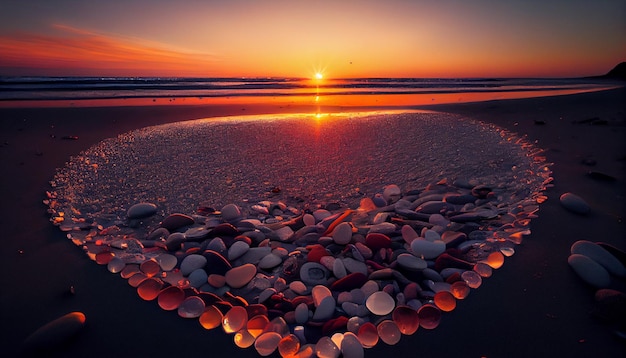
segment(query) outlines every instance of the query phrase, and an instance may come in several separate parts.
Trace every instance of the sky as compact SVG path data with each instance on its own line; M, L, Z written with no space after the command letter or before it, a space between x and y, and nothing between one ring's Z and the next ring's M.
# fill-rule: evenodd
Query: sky
M71 0L0 0L0 76L150 76L203 77L310 77L319 71L327 78L376 77L574 77L604 74L620 62L626 61L626 0L448 0L326 1L176 0L119 0L97 1Z

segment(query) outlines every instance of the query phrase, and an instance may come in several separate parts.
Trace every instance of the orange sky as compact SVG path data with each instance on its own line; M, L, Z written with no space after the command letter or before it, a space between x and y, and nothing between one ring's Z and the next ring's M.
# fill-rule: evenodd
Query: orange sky
M53 2L1 2L0 7L0 75L188 76L274 76L307 77L320 70L328 77L565 77L603 74L626 58L626 2L611 0L585 1L580 0L524 1L451 0L433 1L406 0L382 1L197 1L190 0L173 2L140 0L97 2L60 0Z

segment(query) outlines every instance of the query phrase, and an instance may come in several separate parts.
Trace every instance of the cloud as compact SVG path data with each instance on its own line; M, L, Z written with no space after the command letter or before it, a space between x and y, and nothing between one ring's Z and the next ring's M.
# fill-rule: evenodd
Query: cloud
M220 58L215 55L182 50L170 45L125 37L108 35L55 23L52 27L59 34L22 33L0 37L0 67L28 69L39 72L48 70L52 72L67 72L74 69L81 74L89 71L93 74L141 75L181 76L208 75L215 71L221 62Z

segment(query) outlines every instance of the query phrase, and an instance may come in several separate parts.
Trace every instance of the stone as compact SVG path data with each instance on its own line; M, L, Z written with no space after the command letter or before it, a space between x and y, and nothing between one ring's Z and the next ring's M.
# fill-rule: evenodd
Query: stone
M626 268L617 258L604 248L592 242L584 240L580 240L571 245L571 254L580 254L590 258L601 265L610 273L617 276L622 277L626 276Z
M598 263L586 256L578 254L571 254L568 259L568 263L571 267L583 281L592 286L599 288L605 288L609 286L611 280L608 271Z
M182 275L187 276L193 271L197 269L203 268L206 264L207 260L204 256L196 254L191 254L184 258L181 263L180 268Z
M41 352L54 349L67 342L79 333L83 328L86 321L86 317L84 313L76 311L62 316L40 327L25 339L23 343L24 349L28 352Z
M247 242L243 241L235 241L228 249L228 260L231 261L235 260L242 256L250 249L250 246Z
M411 254L405 253L398 255L397 261L400 266L409 270L415 271L424 270L427 266L427 262L424 260Z
M329 319L334 315L336 304L336 302L332 295L324 297L316 308L312 318L313 321L325 321Z
M401 194L401 190L397 185L394 184L385 186L382 195L387 204L390 204L395 202L400 198Z
M584 199L577 195L568 192L561 195L560 198L560 202L564 208L570 211L578 214L585 215L589 213L591 209Z
M267 270L275 267L282 263L282 258L274 253L270 253L261 259L261 260L258 264L259 269Z
M318 263L314 262L305 262L300 269L300 277L301 281L308 285L314 286L317 285L326 285L329 272L324 266Z
M336 226L332 234L332 237L335 243L341 245L346 245L351 242L352 236L352 225L347 222L342 222Z
M169 215L162 221L160 226L170 231L170 232L183 227L193 225L195 220L190 216L183 214L179 213L175 213Z
M351 332L346 332L341 343L341 348L342 357L347 358L363 358L365 354L363 346L356 335Z
M391 239L387 235L380 233L368 233L365 239L365 245L373 251L376 251L382 248L387 248L391 247Z
M383 316L388 314L392 312L395 307L395 302L393 298L387 293L383 291L373 292L367 299L366 302L366 306L369 311L376 315Z
M257 273L257 267L252 264L244 264L244 265L232 268L225 274L226 284L233 288L240 288L248 284Z
M200 287L208 282L208 276L204 269L200 268L191 272L188 277L189 282L191 286L195 288L199 288Z
M440 255L446 250L446 245L442 240L428 241L429 240L418 238L420 239L413 240L410 245L413 255L428 260L437 258Z
M225 275L232 267L231 263L222 255L217 252L210 250L205 250L201 256L205 258L206 262L204 266L205 271L209 274ZM182 269L182 263L181 265L181 271Z
M237 205L233 204L226 204L221 210L221 215L224 221L231 223L233 223L239 221L242 217L242 215L240 209Z
M128 209L127 214L128 219L139 219L149 217L157 213L157 206L154 204L146 202L135 204Z

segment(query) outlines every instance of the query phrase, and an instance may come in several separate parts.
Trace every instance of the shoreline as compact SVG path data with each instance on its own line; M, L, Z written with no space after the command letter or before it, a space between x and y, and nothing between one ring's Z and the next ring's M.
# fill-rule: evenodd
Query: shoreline
M366 352L366 356L376 356L393 352L403 355L418 353L422 357L482 356L490 357L563 356L577 357L618 355L626 351L626 344L615 337L611 328L598 322L590 316L593 305L593 294L566 264L570 245L577 240L605 241L625 250L626 232L623 221L625 209L626 111L623 104L626 89L621 89L564 96L409 107L459 114L477 120L491 123L525 136L546 151L547 160L553 164L554 187L547 190L548 201L540 205L539 217L531 222L532 234L526 238L514 255L451 313L445 315L440 326L432 331L421 329L392 348L382 343ZM126 282L93 262L50 223L42 201L55 171L73 155L106 138L142 127L191 119L229 115L279 113L309 109L317 110L315 106L282 108L270 105L245 108L235 106L216 106L0 109L2 132L0 155L7 171L2 178L2 217L6 219L1 268L6 274L2 276L2 321L13 328L2 336L2 345L11 357L19 354L19 343L42 324L73 310L84 311L87 316L87 327L71 345L51 356L78 357L87 353L91 356L168 356L172 355L203 356L209 351L220 357L234 354L245 357L258 356L253 349L240 350L232 342L232 337L219 330L205 331L193 320L185 320L172 313L160 310L154 302L143 302ZM567 212L557 200L563 192L572 192L583 197L592 206L592 213L585 217ZM615 177L615 182L596 181L587 175L591 170ZM613 283L624 292L624 280ZM76 295L69 294L69 286L75 286ZM77 135L78 141L64 138Z

